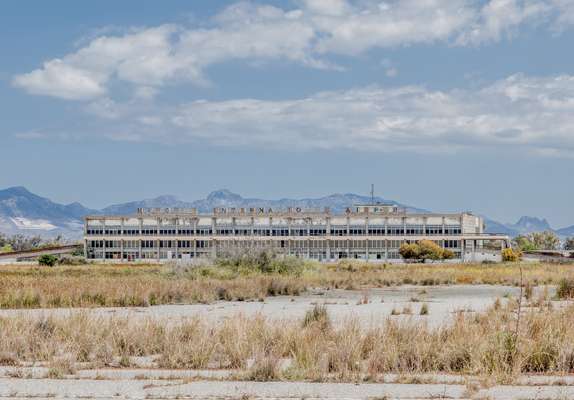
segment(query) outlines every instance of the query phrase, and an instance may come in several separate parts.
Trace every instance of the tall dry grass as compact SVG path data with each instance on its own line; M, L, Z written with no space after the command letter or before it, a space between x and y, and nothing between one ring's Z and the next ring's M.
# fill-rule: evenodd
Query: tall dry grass
M101 306L144 306L160 304L189 303L206 303L218 300L255 300L278 295L298 295L310 287L330 289L360 289L408 284L425 285L458 284L491 284L518 285L520 278L519 266L515 264L487 265L478 264L414 265L392 265L343 262L331 266L308 262L302 265L295 263L292 269L275 268L268 272L263 272L259 269L254 270L245 265L206 265L184 269L161 265L104 265L45 267L16 266L0 267L0 308L96 307ZM574 281L574 268L566 265L524 264L523 269L525 282L532 286L555 284Z
M153 357L157 368L219 368L239 370L244 379L262 380L379 381L384 373L410 374L427 373L461 373L493 377L499 381L508 382L519 373L573 373L574 366L574 307L562 310L534 308L522 315L519 333L515 335L516 304L510 301L508 306L497 306L482 315L458 314L452 324L433 328L410 319L400 321L389 319L382 326L366 328L353 319L337 326L329 324L324 309L311 310L305 321L269 321L259 317L253 318L237 317L217 323L196 319L166 323L160 320L95 317L80 313L64 317L31 317L23 315L0 319L0 363L15 365L25 361L44 362L51 366L66 366L65 370L73 371L75 363L86 362L93 366L130 365L130 357Z

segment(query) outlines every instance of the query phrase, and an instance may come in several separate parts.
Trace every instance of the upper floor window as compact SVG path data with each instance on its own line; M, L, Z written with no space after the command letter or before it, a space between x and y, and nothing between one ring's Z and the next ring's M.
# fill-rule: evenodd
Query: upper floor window
M448 235L460 235L461 233L461 227L459 226L445 226L445 234Z
M422 235L423 233L423 226L421 225L407 225L406 228L405 233L406 231L406 235Z
M425 229L426 229L426 234L429 235L439 235L443 233L442 226L443 225L427 225Z
M347 236L347 227L345 226L332 226L330 232L331 235L334 236Z
M369 235L376 236L380 236L385 235L385 228L382 226L377 227L373 226L371 227L369 227L368 232Z
M326 228L314 228L309 230L309 235L312 236L325 236L327 231Z
M388 226L387 229L388 235L404 235L404 226Z

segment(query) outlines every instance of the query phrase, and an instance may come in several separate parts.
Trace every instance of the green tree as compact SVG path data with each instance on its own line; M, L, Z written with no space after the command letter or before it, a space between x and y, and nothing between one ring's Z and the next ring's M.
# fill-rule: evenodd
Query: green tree
M434 242L430 240L422 240L418 242L418 244L420 250L419 254L419 258L424 263L427 259L434 260L438 260L443 259L444 249L440 246Z
M420 248L418 244L412 243L404 243L400 246L399 253L404 259L409 260L418 260L419 258L420 252Z
M567 238L564 245L564 249L567 250L574 250L574 237L569 237L571 238Z
M406 260L416 260L424 263L427 260L445 260L454 258L454 253L448 249L444 249L433 241L427 240L422 240L417 243L406 243L402 244L399 250L399 254Z
M448 249L443 249L443 253L442 258L445 260L453 259L455 255L456 254L452 251Z
M522 251L532 251L537 250L536 245L532 242L530 237L526 235L519 235L513 239L513 246L518 249Z
M54 255L50 255L46 254L39 257L38 260L39 265L52 267L57 263L58 259L58 257Z
M560 245L560 240L554 232L550 231L546 231L542 232L534 232L530 234L531 240L533 242L537 249L542 250L558 250Z
M6 243L7 244L3 244L0 248L0 253L5 253L12 252L13 250L12 246L10 244Z
M554 232L550 231L546 231L542 232L533 232L526 235L520 235L516 237L513 241L514 247L522 251L547 250L558 250L560 245L560 240Z

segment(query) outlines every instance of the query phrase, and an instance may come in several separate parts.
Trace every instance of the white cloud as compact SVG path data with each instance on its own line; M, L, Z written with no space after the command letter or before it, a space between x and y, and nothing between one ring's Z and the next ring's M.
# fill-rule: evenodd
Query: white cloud
M317 50L322 53L334 53L352 55L359 54L370 49L408 45L418 43L427 44L450 39L468 25L477 11L465 0L402 0L398 1L381 2L369 1L364 3L363 8L356 8L351 12L338 16L326 16L318 15L310 17L314 24L323 34L316 46Z
M491 41L498 41L505 37L510 37L522 25L526 23L540 23L543 19L548 17L557 9L545 0L490 0L476 16L475 20L470 29L464 31L458 39L458 44L462 45L473 44L479 44Z
M109 98L101 98L89 103L84 110L101 118L113 120L117 119L121 117L121 112L117 103L113 100Z
M19 75L14 78L14 84L19 87L26 89L30 94L44 95L48 95L70 100L78 100L91 98L99 96L105 93L105 89L102 85L105 77L98 74L93 71L80 69L62 60L56 59L44 63L42 69L35 70L27 74Z
M553 8L557 10L557 15L556 20L553 24L552 28L555 32L559 32L564 30L573 25L574 25L574 0L551 0L551 4Z
M516 75L477 89L455 89L448 91L435 91L416 86L392 88L370 87L344 91L324 92L300 99L276 101L252 99L241 99L225 101L197 101L170 108L157 109L148 105L134 104L128 107L121 124L115 124L113 129L102 129L121 133L108 135L113 139L165 143L203 142L223 146L239 146L280 149L345 149L371 151L457 152L472 149L496 148L506 151L515 151L548 156L574 156L574 76L544 77L540 78Z
M343 15L349 11L351 7L346 0L302 0L304 7L315 13L322 15L340 16Z
M552 30L558 31L574 23L574 3L570 0L490 0L483 2L467 0L333 0L297 0L298 8L286 9L247 2L239 2L228 7L201 27L191 28L169 24L131 31L122 35L107 34L94 38L78 50L63 57L45 62L41 68L15 77L13 83L33 94L46 95L72 100L81 100L109 96L115 80L132 83L137 87L158 88L164 85L188 82L197 85L207 85L206 69L212 65L232 60L244 60L250 63L284 60L314 68L336 68L329 59L332 54L353 55L363 53L371 49L440 42L462 45L474 45L500 40L517 32L523 25L547 23Z
M47 136L45 133L37 131L27 131L25 132L19 132L14 134L13 136L18 139L27 140L45 139Z

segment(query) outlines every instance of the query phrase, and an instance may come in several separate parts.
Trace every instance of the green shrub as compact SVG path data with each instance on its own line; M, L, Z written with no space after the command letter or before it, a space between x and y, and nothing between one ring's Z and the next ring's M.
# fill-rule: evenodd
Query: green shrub
M399 253L405 260L416 260L424 263L427 260L446 260L454 258L454 253L450 250L444 249L433 241L427 240L422 240L415 243L405 243L400 246Z
M246 249L248 250L234 252L218 257L215 262L216 265L227 268L238 274L247 274L255 272L260 273L275 273L295 275L299 275L303 272L305 264L303 260L296 257L289 257L281 256L271 250L262 250Z
M58 261L58 257L54 255L50 255L46 254L39 257L38 260L39 265L53 267Z
M84 265L88 264L87 260L82 256L63 255L58 261L58 265L68 265L72 266L79 265Z

